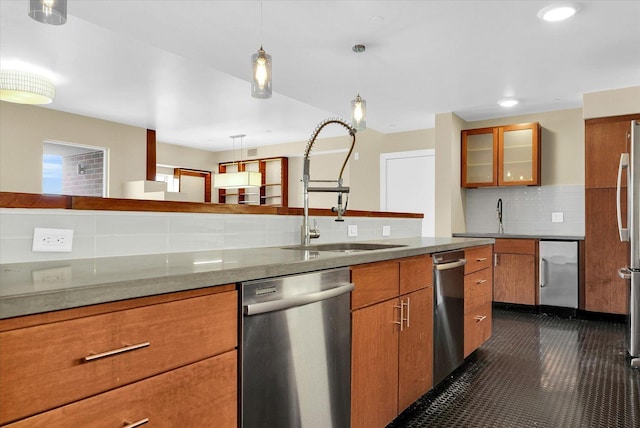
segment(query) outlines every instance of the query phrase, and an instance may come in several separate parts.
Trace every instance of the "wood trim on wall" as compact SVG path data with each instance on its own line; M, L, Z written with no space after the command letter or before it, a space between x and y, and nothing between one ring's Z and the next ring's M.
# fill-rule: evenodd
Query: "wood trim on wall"
M174 178L178 179L180 184L179 185L181 190L181 176L189 176L204 179L204 203L211 203L212 185L212 172L204 170L198 170L183 168L174 168Z
M154 130L147 129L146 136L146 180L151 181L155 181L156 173L156 131Z

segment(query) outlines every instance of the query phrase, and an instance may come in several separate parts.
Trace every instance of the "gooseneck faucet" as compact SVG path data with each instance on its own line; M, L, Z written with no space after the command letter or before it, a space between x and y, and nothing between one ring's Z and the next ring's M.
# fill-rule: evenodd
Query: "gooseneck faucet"
M497 204L496 213L499 225L498 230L499 228L498 233L502 234L503 232L504 234L503 221L503 213L502 200L500 197Z
M336 221L344 221L342 217L347 210L348 200L348 195L351 189L347 186L343 186L343 172L354 148L356 130L340 118L330 118L323 121L317 126L307 144L304 156L303 165L303 200L304 204L303 213L303 222L301 228L301 244L309 247L311 238L319 238L320 233L316 225L312 230L309 225L309 192L329 192L338 193L337 207L332 207L332 211L337 213L337 217ZM351 146L342 166L337 180L310 180L310 153L317 137L322 129L326 126L333 123L340 125L347 129L352 138ZM313 182L326 182L337 183L337 187L310 187L309 184ZM343 193L347 195L344 207L342 204Z

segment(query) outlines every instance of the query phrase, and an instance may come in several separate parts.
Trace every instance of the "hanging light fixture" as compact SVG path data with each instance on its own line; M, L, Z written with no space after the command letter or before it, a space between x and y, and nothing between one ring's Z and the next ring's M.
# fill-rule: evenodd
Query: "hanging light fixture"
M234 172L228 172L215 174L213 177L213 187L223 189L234 189L260 187L262 184L262 176L260 172L250 171L240 171L242 163L242 139L247 135L243 134L230 136L233 142L233 148L232 155L235 150L235 139L240 137L240 161L237 162L238 167L238 171Z
M29 10L28 15L35 20L42 23L54 25L61 25L65 23L67 18L67 0L30 0Z
M55 96L55 87L52 81L45 77L35 73L16 70L0 70L0 99L4 101L23 104L48 104L52 102Z
M253 54L251 58L252 66L252 97L263 99L271 98L272 94L272 62L271 55L267 54L263 48L262 41L263 36L262 32L263 22L263 15L262 0L260 3L260 36L261 44L257 53Z
M351 101L351 117L352 127L359 131L366 130L366 101L362 99L358 91L356 98ZM357 68L358 80L358 86L359 84L359 54L365 51L365 46L361 44L357 44L352 47L352 50L358 54L358 64Z

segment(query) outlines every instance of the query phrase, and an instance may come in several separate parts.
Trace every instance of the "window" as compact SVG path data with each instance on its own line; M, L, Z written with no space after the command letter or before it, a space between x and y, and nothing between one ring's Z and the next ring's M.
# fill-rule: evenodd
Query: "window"
M105 148L75 145L63 143L43 142L43 170L42 179L43 193L61 194L83 196L106 196L107 169L106 164L107 157Z

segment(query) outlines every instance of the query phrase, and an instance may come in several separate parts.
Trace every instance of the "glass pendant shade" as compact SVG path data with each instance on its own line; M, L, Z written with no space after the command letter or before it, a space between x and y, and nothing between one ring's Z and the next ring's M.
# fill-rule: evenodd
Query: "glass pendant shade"
M255 187L260 187L262 183L262 178L260 172L246 171L242 171L238 172L232 172L213 175L213 188L230 189L235 189Z
M264 99L272 97L272 62L271 55L268 55L261 46L257 53L253 54L251 58L252 66L252 97Z
M0 99L4 101L23 104L48 104L52 102L55 96L55 85L47 78L34 73L14 70L2 70L0 73Z
M54 25L61 25L65 23L67 19L67 0L30 0L29 10L28 15L35 20L42 23Z
M352 127L359 131L366 129L366 101L360 97L359 93L356 98L351 101L351 117Z

